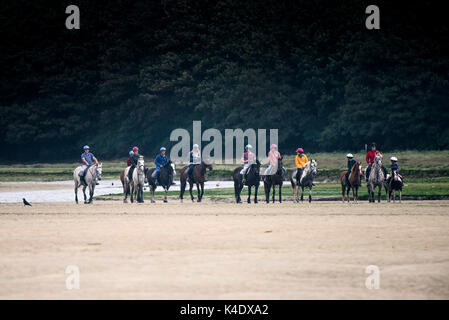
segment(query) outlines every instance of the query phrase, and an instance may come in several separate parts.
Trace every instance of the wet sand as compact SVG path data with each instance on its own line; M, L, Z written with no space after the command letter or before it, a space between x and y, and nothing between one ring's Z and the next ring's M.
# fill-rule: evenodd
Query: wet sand
M202 203L134 204L98 201L92 205L77 205L69 203L45 204L38 203L29 208L19 204L0 204L0 299L113 299L313 299L449 299L449 201L406 202L402 204L342 204L338 202L316 202L309 205L292 203L247 205ZM380 289L367 290L365 269L369 264L380 267ZM67 265L77 265L80 271L80 289L66 290Z

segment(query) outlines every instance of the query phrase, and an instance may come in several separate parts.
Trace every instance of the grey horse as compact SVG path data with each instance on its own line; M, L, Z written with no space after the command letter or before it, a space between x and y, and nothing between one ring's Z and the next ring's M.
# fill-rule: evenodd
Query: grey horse
M125 195L124 202L127 203L127 195L130 194L131 202L132 204L134 201L134 196L139 204L144 202L143 197L143 191L145 180L145 173L144 160L143 156L139 156L139 158L136 167L133 172L132 178L131 182L128 177L128 173L131 167L126 167L124 174L124 191Z
M291 184L293 191L294 202L299 202L299 187L301 187L301 203L303 200L304 192L304 188L309 188L309 202L313 201L312 200L312 193L313 181L314 177L317 173L317 164L316 160L312 159L312 160L306 163L299 181L298 182L296 178L296 174L297 170L294 170L290 178Z
M369 202L375 202L374 195L374 191L377 186L378 188L378 200L379 204L381 201L381 193L382 187L384 183L385 178L384 173L382 169L382 156L379 154L377 154L374 160L370 173L367 186L368 188L369 198Z
M88 167L85 174L84 178L87 186L81 183L79 174L83 168L80 166L75 169L73 174L75 186L74 188L75 194L75 200L78 204L78 198L77 194L79 186L83 186L84 203L89 204L93 202L94 191L96 184L97 180L101 180L102 170L102 163L97 164ZM88 186L89 188L89 199L88 202L85 191Z

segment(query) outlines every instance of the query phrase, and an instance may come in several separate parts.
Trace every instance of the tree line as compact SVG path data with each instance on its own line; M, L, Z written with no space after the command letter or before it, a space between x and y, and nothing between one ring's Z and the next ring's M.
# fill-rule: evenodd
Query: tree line
M176 128L191 129L193 120L201 120L204 129L211 128L278 128L280 151L290 153L300 146L309 151L359 150L375 140L383 150L404 149L444 149L449 147L449 33L443 10L431 1L379 1L381 29L367 31L365 24L367 2L358 0L320 1L253 0L249 1L226 0L96 1L78 0L81 22L79 30L66 30L65 25L67 1L38 3L7 0L0 4L0 37L3 43L0 55L0 134L1 160L18 161L59 161L78 158L83 145L89 144L94 152L102 158L126 157L131 146L138 145L145 154L153 154L163 145L170 148L169 133Z

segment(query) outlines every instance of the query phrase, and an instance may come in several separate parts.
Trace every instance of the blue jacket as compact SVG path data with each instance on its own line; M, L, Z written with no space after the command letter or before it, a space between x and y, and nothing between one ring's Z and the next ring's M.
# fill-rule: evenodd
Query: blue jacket
M167 156L163 156L160 154L159 153L157 157L156 157L154 162L156 166L156 167L160 168L158 167L165 165L168 161L168 160Z
M395 163L391 165L391 170L393 171L396 170L399 174L399 165L396 163Z

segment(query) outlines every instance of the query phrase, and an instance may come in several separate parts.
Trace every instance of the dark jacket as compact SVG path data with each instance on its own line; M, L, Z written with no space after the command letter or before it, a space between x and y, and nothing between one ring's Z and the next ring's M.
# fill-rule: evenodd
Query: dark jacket
M133 166L136 166L138 162L140 155L138 155L134 154L132 157L131 161Z
M356 162L356 160L352 159L350 161L349 159L347 164L348 172L350 172L353 166Z

